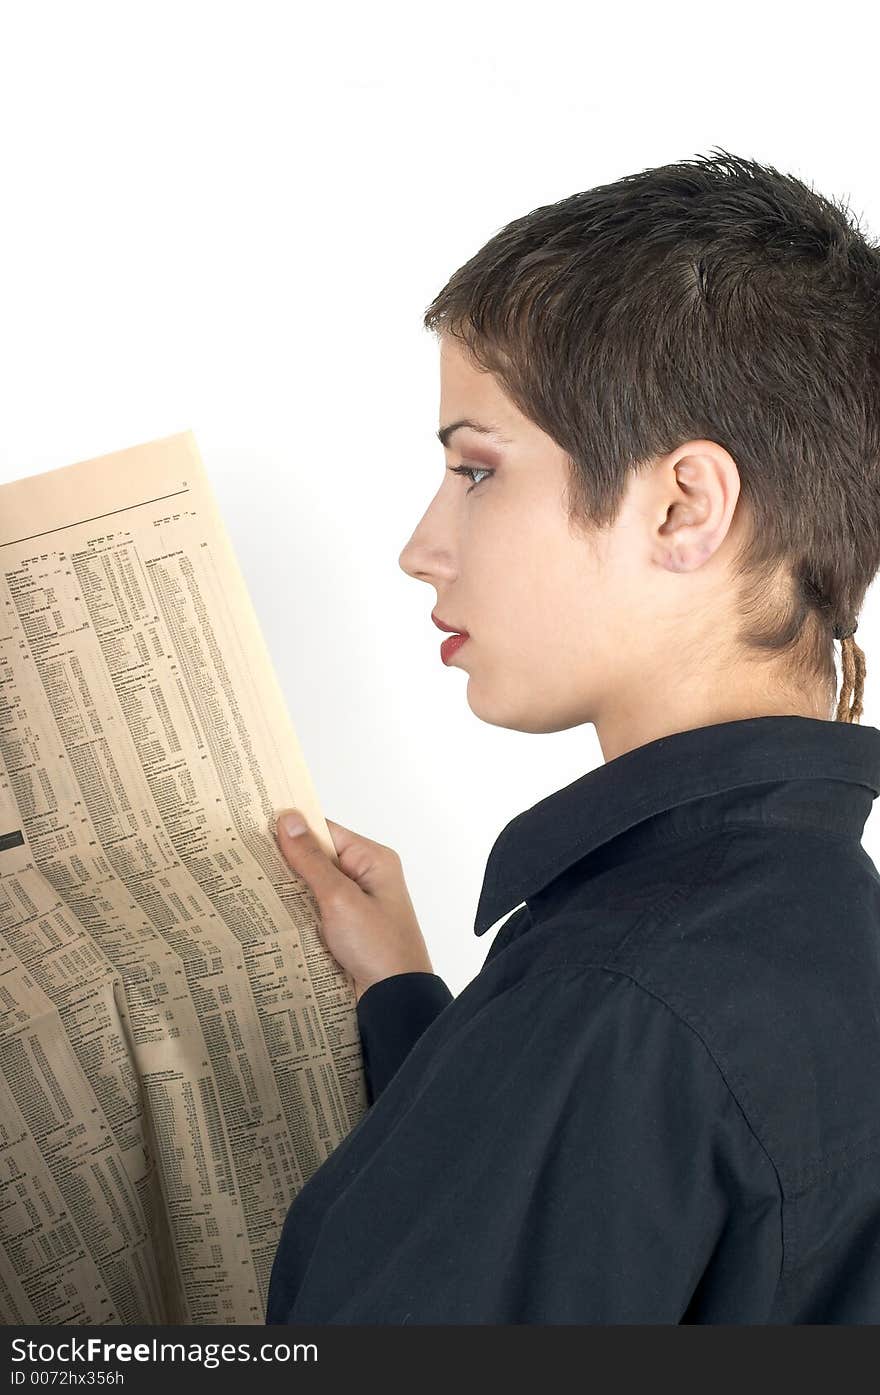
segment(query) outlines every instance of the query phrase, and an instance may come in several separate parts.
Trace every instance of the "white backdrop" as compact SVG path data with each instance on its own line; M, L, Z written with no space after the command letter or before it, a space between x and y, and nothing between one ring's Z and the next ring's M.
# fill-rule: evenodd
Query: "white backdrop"
M812 23L803 7L669 5L503 4L445 0L442 6L341 2L323 9L276 0L29 3L0 8L0 423L0 482L189 429L194 430L327 816L398 849L435 967L457 993L480 968L494 932L477 939L472 926L486 859L498 832L517 812L602 762L593 726L540 737L487 726L469 711L464 670L443 667L430 615L436 593L399 570L398 554L440 483L438 350L421 314L451 273L509 219L574 192L649 166L709 152L713 144L797 174L822 192L846 198L873 237L880 233L880 168L876 148L876 56L880 25L863 7L838 5ZM868 666L863 724L880 720L880 654L875 586L858 624ZM880 864L880 823L874 810L863 841Z

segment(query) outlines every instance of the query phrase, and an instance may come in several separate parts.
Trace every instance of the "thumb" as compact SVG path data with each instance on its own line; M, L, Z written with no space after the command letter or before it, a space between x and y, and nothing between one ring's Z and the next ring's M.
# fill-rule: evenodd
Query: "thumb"
M301 813L295 809L289 808L278 812L275 818L273 830L279 849L287 863L309 886L320 906L331 892L340 890L341 886L351 887L351 881L332 861Z

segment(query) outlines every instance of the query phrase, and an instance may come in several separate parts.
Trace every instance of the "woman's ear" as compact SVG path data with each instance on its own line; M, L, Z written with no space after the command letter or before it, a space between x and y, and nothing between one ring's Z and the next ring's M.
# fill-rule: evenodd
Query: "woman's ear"
M665 505L665 514L658 528L658 562L667 569L683 572L695 570L717 551L729 531L740 490L739 472L730 454L715 442L690 442L667 460L659 476L661 483L661 506Z

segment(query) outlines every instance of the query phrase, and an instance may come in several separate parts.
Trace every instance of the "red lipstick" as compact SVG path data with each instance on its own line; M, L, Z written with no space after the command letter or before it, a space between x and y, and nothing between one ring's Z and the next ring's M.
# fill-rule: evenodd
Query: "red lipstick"
M432 621L438 628L449 633L450 637L441 644L440 654L444 664L448 664L453 655L469 637L468 632L462 630L458 630L442 621L432 612Z
M451 658L466 641L469 636L466 634L454 634L442 643L440 649L441 658L445 664L448 664Z

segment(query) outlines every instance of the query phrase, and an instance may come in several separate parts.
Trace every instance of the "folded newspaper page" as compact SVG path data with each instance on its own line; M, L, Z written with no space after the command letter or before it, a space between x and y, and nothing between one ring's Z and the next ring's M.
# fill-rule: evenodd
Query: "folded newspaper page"
M238 1324L263 1322L271 1266L288 1204L367 1109L353 984L322 942L315 899L280 856L267 822L276 808L300 806L331 857L337 858L251 603L191 432L183 433L0 486L0 1321L6 1324Z

